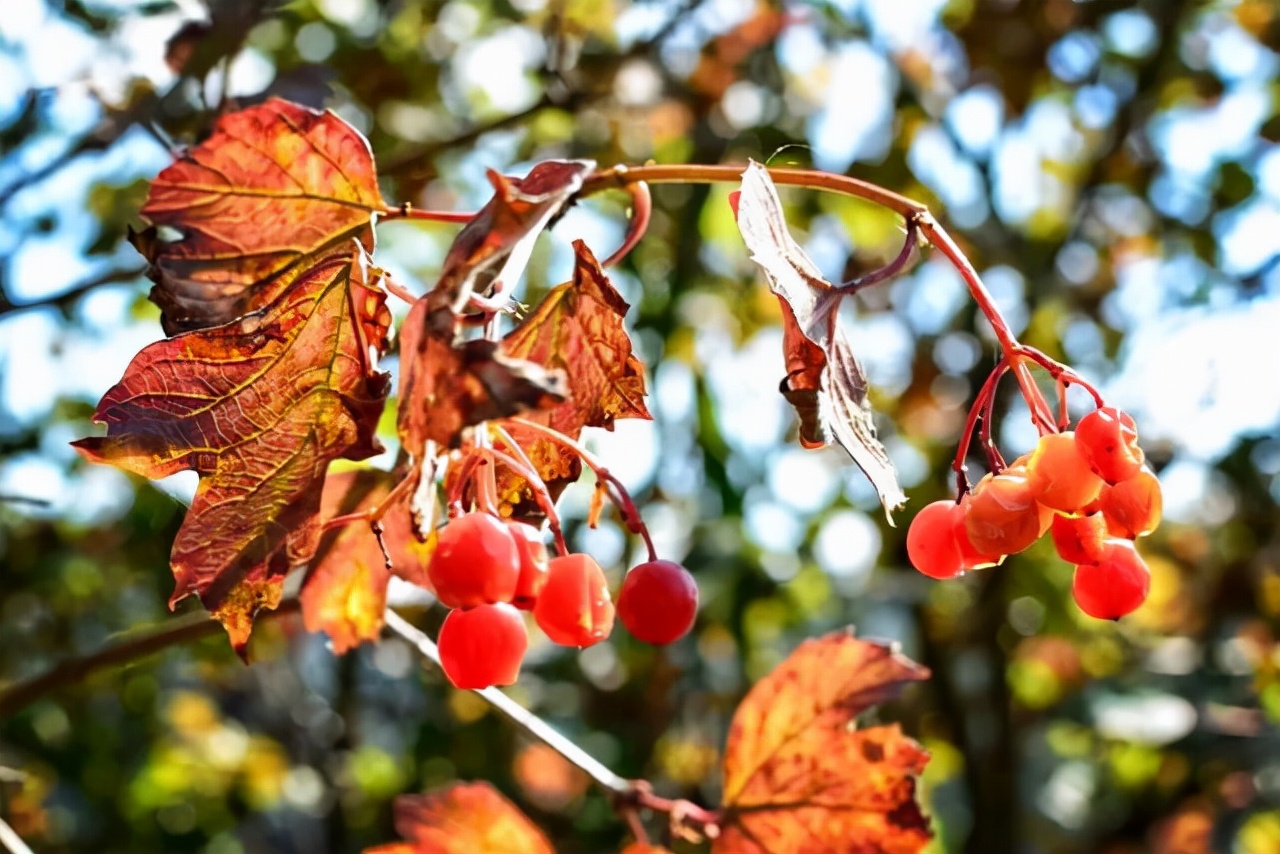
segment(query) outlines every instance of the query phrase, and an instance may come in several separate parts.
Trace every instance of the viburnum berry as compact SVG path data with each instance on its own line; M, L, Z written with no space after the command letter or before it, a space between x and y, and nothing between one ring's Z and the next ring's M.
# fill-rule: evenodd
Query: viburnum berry
M986 474L961 502L964 514L964 528L970 542L978 553L990 555L1008 555L1024 550L1037 540L1048 528L1052 520L1053 511L1040 505L1033 496L1028 479L1022 475L1002 473L997 475Z
M508 522L519 552L519 573L515 591L511 601L516 608L523 610L532 610L547 578L548 556L540 531L532 525L518 522Z
M1092 471L1089 462L1080 451L1072 431L1041 436L1026 465L1026 475L1032 496L1044 506L1066 513L1075 513L1098 497L1104 483L1101 477Z
M428 565L428 575L440 603L452 608L469 608L488 603L510 602L516 592L520 571L520 556L516 541L509 526L492 515L477 512L464 515L451 520L439 532L436 548Z
M1146 599L1150 585L1150 571L1130 541L1110 538L1105 544L1101 558L1098 562L1078 565L1073 579L1072 594L1079 607L1088 615L1100 619L1117 619L1137 609Z
M920 510L913 519L908 529L906 543L908 558L913 567L926 576L937 579L953 578L965 571L999 564L1004 555L986 555L975 548L969 540L965 527L963 505L953 500L944 499L930 503Z
M1143 468L1135 475L1105 488L1100 496L1099 505L1111 535L1131 540L1152 533L1158 525L1162 515L1162 492L1158 479L1149 469Z
M595 644L609 635L615 618L615 607L610 597L603 571L593 558L586 554L575 553L554 558L549 562L547 579L533 610L536 622L551 640L561 645L583 647Z
M481 689L496 685L510 685L517 680L522 660L529 644L524 619L515 608L505 603L479 605L468 610L453 610L446 616L438 637L438 649L443 670L453 685L463 689Z
M681 564L664 560L654 560L639 565L630 570L625 577L617 599L617 614L630 633L641 641L656 645L669 644L688 633L695 621L698 603L698 588L691 574Z
M1105 518L1100 512L1086 515L1055 515L1051 525L1051 536L1057 552L1062 559L1074 564L1095 563L1102 559L1106 541L1110 536Z
M1111 485L1135 476L1144 462L1144 455L1137 443L1136 425L1131 416L1114 407L1104 406L1085 416L1078 423L1075 432L1075 443L1093 471Z

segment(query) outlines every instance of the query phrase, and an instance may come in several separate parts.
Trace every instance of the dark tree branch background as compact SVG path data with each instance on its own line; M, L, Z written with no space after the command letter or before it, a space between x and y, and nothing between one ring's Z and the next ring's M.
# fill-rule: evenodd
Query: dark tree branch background
M457 779L489 779L529 812L565 852L616 850L624 834L605 797L554 757L521 739L473 695L452 690L395 637L337 659L287 614L258 630L247 669L197 615L169 615L168 550L192 483L148 484L78 462L66 442L91 432L91 407L140 346L162 335L138 256L125 240L149 180L176 152L204 138L219 111L277 96L336 110L370 137L389 199L423 208L473 210L488 196L487 166L516 175L546 157L590 157L601 163L745 163L748 158L845 172L927 203L962 242L1025 342L1071 363L1137 416L1166 493L1166 522L1146 547L1154 573L1151 602L1116 626L1087 620L1070 604L1070 569L1041 547L959 582L931 583L906 566L902 535L912 510L942 496L967 403L995 360L995 347L950 268L927 256L905 277L862 293L843 320L871 378L882 431L912 502L889 528L862 476L837 452L802 452L780 395L779 311L747 261L722 187L656 187L652 229L617 273L651 377L657 426L623 427L594 441L639 499L656 538L697 575L705 604L693 637L661 652L621 638L584 652L533 650L517 698L626 778L648 777L666 797L716 802L718 753L730 713L748 687L805 638L853 622L863 635L895 638L935 676L883 711L934 752L922 787L941 851L979 853L1280 851L1280 347L1280 12L1270 0L1103 2L668 2L557 0L206 0L4 0L0 13L0 535L0 690L35 700L0 718L0 817L38 851L348 852L391 839L391 798ZM788 217L829 278L848 280L893 258L902 244L896 219L861 202L787 191ZM535 295L567 277L570 237L621 238L622 194L586 201L538 245L527 288ZM406 222L380 228L379 259L417 293L433 280L456 227ZM583 526L589 495L566 495L570 539L611 561L614 581L635 548L615 522ZM187 642L109 669L96 666L124 633L152 628ZM1035 440L1025 409L1002 396L1002 443L1021 452ZM442 615L396 589L392 603L434 629Z

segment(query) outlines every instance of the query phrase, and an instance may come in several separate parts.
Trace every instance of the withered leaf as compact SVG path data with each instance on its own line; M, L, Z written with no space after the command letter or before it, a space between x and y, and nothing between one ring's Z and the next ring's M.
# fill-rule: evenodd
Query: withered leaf
M930 838L929 826L916 801L916 777L926 765L928 754L894 725L854 730L855 717L867 708L893 697L906 683L927 679L928 671L883 645L857 639L848 631L805 641L781 664L753 687L734 714L725 751L723 823L712 850L718 854L764 854L787 851L833 854L909 854L920 851Z
M395 829L407 842L366 848L364 854L554 854L551 844L539 828L513 804L487 783L464 783L456 782L432 794L400 796L395 803Z
M479 338L455 344L450 338L437 335L427 328L426 318L431 309L425 296L412 307L402 328L400 346L401 366L397 428L405 449L417 459L423 459L428 440L444 447L455 447L464 428L487 420L511 416L525 410L554 406L565 398L564 376L529 361L511 357L495 342Z
M335 652L340 655L366 641L377 641L382 629L388 585L393 573L411 583L431 589L425 568L435 542L421 543L414 534L406 493L389 506L381 521L383 533L381 546L369 523L357 520L325 533L310 563L299 598L306 630L328 634ZM397 483L392 473L371 469L330 474L325 481L321 501L321 520L326 520L375 508L387 498ZM393 561L391 570L386 567L387 555Z
M585 426L612 429L616 418L653 419L644 402L646 393L643 365L634 354L624 320L629 307L612 285L592 253L582 241L575 241L575 268L572 281L555 287L526 319L503 340L504 352L565 373L568 399L555 408L529 414L526 418L551 426L571 438L577 438ZM504 425L534 463L554 496L578 477L580 464L576 456L540 434L517 423ZM530 499L524 479L503 470L499 482L499 494L505 503L513 505Z
M462 313L471 294L485 295L497 280L513 285L527 264L537 236L566 210L585 179L595 168L594 160L551 161L537 163L524 178L506 177L490 169L488 177L496 193L457 235L444 262L437 284L427 296L431 308L428 315L433 331L442 336L453 328L453 316Z
M107 436L74 442L81 455L153 479L190 469L201 475L197 492L172 547L171 562L176 584L170 607L192 593L226 626L234 647L243 654L255 612L278 605L284 574L310 558L318 542L321 487L329 462L338 458L362 460L382 451L374 432L388 392L388 377L371 369L368 336L383 340L388 318L382 292L368 287L354 251L336 251L320 259L271 305L228 324L178 335L148 346L133 359L121 381L103 396L93 419L107 425Z
M133 236L134 244L151 263L152 299L160 306L166 333L220 325L272 303L306 267L307 258L355 238L372 249L371 217L386 207L378 188L372 153L363 135L330 111L319 112L277 98L221 117L210 137L160 173L141 212L152 226ZM180 238L167 242L164 229L175 230Z
M801 418L801 442L806 447L819 447L834 441L843 446L871 481L892 524L892 511L906 502L888 454L877 438L871 408L867 402L867 380L838 324L838 309L842 296L824 277L789 232L775 187L766 168L753 161L744 172L736 219L743 239L783 306L785 360L787 372L780 389Z

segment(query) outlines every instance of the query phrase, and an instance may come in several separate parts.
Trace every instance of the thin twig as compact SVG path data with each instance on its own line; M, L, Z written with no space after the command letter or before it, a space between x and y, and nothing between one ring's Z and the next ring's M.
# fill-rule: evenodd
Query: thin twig
M7 503L23 504L35 507L46 508L52 506L51 500L28 496L9 494L0 494L0 504Z
M65 311L85 293L104 285L131 281L142 277L146 272L146 266L111 270L82 281L55 296L26 303L14 303L0 292L0 317L13 313L45 307L55 307Z
M8 685L0 691L0 719L12 715L49 693L73 684L78 684L97 671L129 663L176 645L194 641L221 631L223 626L204 612L196 612L163 622L158 628L143 631L88 655L64 661L45 673L35 677ZM295 613L300 607L297 599L287 599L275 610L258 614L257 623Z
M11 854L34 854L33 850L30 848L4 819L0 817L0 844Z
M601 787L618 795L630 796L634 787L633 783L616 774L537 716L530 712L500 690L491 687L474 692L524 732L546 744L585 773ZM413 646L424 656L441 667L437 645L424 633L391 609L387 609L384 615L385 626Z

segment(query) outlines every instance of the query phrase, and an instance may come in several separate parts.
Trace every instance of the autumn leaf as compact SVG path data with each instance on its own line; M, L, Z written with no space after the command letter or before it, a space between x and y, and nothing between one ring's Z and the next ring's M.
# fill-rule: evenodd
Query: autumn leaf
M434 334L442 336L452 331L454 316L462 313L471 294L486 296L497 281L512 285L526 266L537 236L564 211L596 164L591 160L551 161L537 163L523 179L506 177L490 169L488 177L496 192L459 233L452 244L435 286L427 297L431 309L421 320L430 320Z
M854 730L855 717L869 707L892 698L906 683L928 679L928 671L883 645L854 638L850 631L805 641L786 660L752 688L735 713L726 745L721 835L713 843L714 854L767 854L771 852L822 852L826 854L906 854L920 851L931 836L915 798L916 780L927 762L927 753L894 725Z
M234 647L243 655L256 611L278 605L285 573L312 557L320 536L321 488L329 462L340 457L359 461L382 451L374 432L388 392L388 378L369 365L369 344L384 340L388 318L383 293L366 284L366 268L353 248L322 257L270 306L222 326L182 334L146 347L133 359L121 381L103 396L93 420L107 425L107 436L74 442L81 455L152 479L194 469L201 481L173 546L170 562L177 582L170 606L193 593L226 627Z
M210 137L160 173L141 212L152 226L133 236L134 243L151 264L152 298L160 307L166 333L216 326L271 304L308 268L306 262L317 254L356 238L372 249L371 217L386 208L379 191L372 154L363 135L330 111L319 112L277 98L221 117ZM168 239L166 232L176 232L178 239Z
M408 843L396 843L365 849L365 854L554 854L551 844L539 828L513 804L487 783L454 783L439 791L427 794L400 796L395 803L395 828Z
M582 241L574 241L575 267L572 281L555 287L526 319L503 340L504 352L565 373L568 399L555 408L529 414L526 418L550 426L573 439L586 427L612 429L616 418L653 419L644 402L646 393L643 365L634 354L624 320L629 307L607 278L593 254ZM536 431L513 422L503 425L534 463L554 497L579 475L578 457ZM506 504L515 505L532 498L523 479L504 471L499 480L499 495Z
M407 494L392 502L381 519L382 545L368 522L354 521L322 535L299 596L306 630L328 634L335 654L342 654L366 641L376 641L381 634L388 586L393 574L421 587L431 589L425 567L435 543L422 543L414 536ZM392 473L371 469L330 474L325 480L321 501L321 519L326 520L375 508L390 495L397 482ZM389 555L393 567L385 565Z
M743 239L782 305L784 325L784 352L787 374L781 385L781 392L796 409L801 421L801 442L806 448L820 447L834 441L843 446L873 484L892 525L892 511L905 503L906 497L898 483L894 467L876 434L871 408L867 401L867 379L838 323L838 308L843 295L823 278L818 268L789 233L775 186L766 169L753 161L744 172L736 219Z
M417 459L424 459L428 440L444 447L455 447L464 428L484 421L511 416L525 410L554 406L565 398L564 377L526 360L509 357L494 340L476 339L456 344L429 331L424 318L431 309L425 297L413 305L402 329L400 346L401 370L397 428L405 449Z

